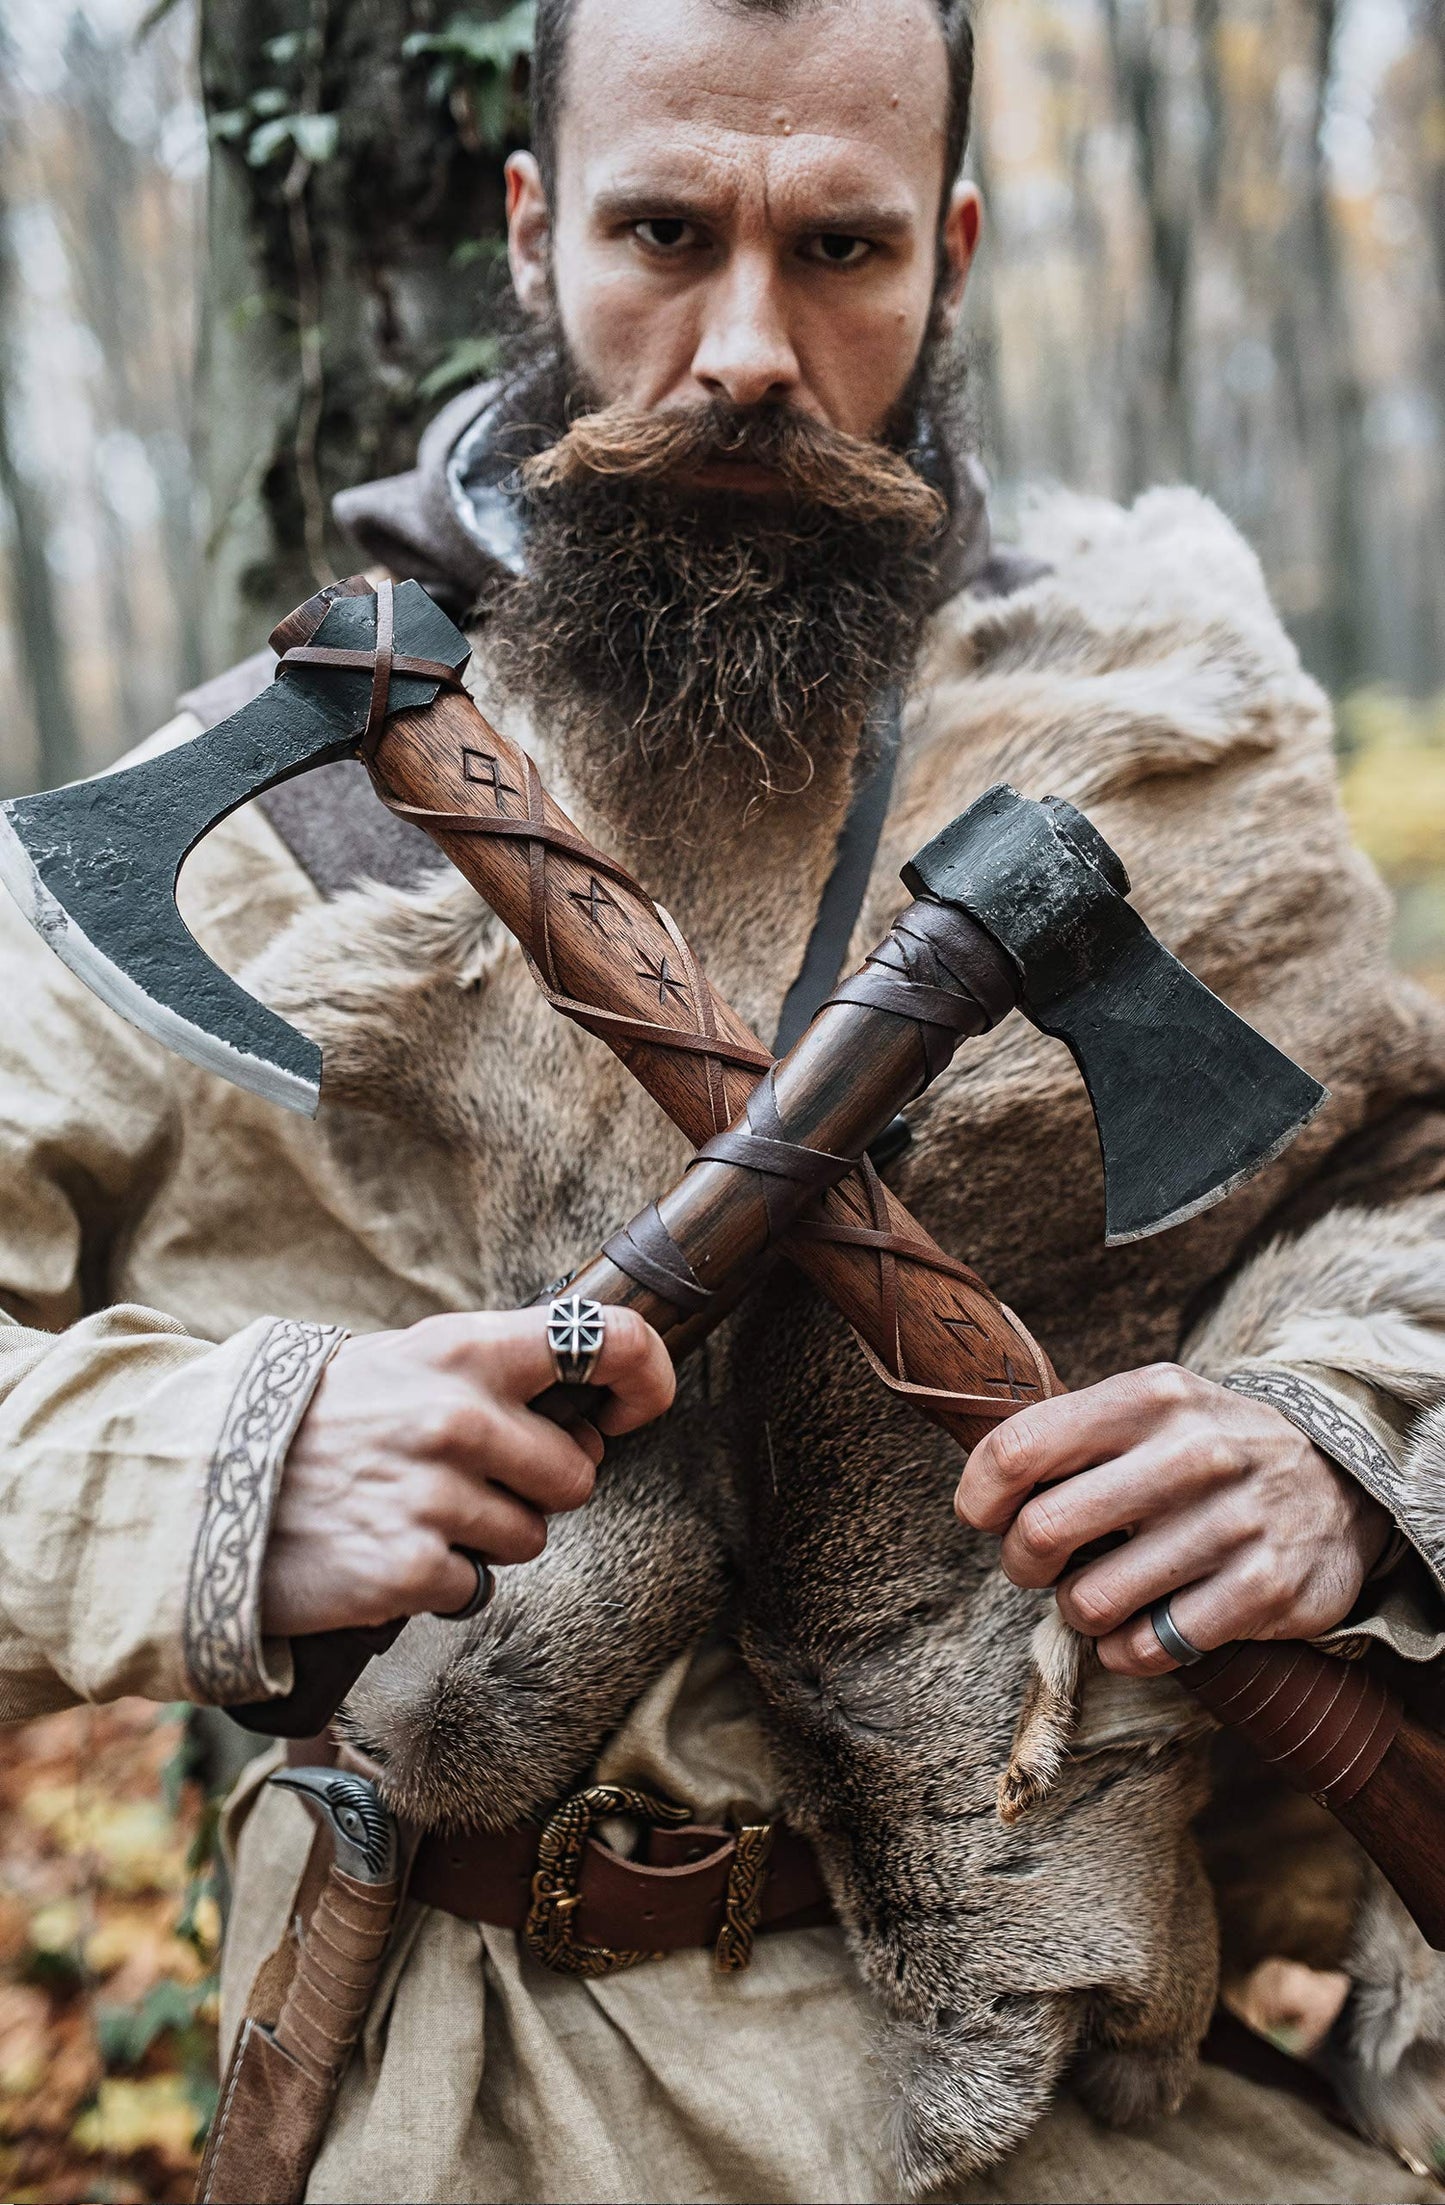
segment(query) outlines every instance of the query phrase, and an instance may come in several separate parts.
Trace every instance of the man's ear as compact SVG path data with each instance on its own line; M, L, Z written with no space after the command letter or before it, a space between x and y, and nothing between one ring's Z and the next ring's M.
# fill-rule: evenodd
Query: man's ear
M953 187L942 228L942 248L947 264L946 279L942 287L940 305L945 322L950 329L959 317L968 278L980 239L983 211L980 192L971 182L961 180Z
M514 290L525 313L540 316L548 310L551 226L550 212L538 165L532 153L518 152L510 155L505 167L509 262Z

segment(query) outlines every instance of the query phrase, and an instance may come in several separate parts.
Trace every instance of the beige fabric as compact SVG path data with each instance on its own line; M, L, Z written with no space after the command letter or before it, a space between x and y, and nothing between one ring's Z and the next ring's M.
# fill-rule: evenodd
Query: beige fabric
M185 1697L237 1701L290 1690L290 1649L259 1640L257 1592L260 1562L286 1446L325 1359L326 1344L315 1328L293 1328L301 1348L292 1394L252 1460L227 1448L227 1425L276 1329L264 1319L218 1349L193 1340L151 1310L121 1307L81 1322L57 1339L8 1323L0 1336L0 1636L0 1721L22 1720L81 1699L108 1700L130 1693L161 1700ZM249 1483L244 1518L230 1507L234 1472L243 1462Z
M610 2201L897 2200L899 2194L884 2143L885 2099L871 2056L871 2007L837 1930L764 1937L745 1977L720 1979L706 1953L682 1954L599 1984L555 1978L519 1953L512 1935L411 1907L390 1957L357 2062L306 2194L311 2201L511 2205L519 2199ZM1126 2135L1104 2129L1067 2097L1007 2165L987 2179L937 2197L1012 2205L1145 2205L1145 2201L1438 2201L1439 2189L1294 2101L1210 2067L1178 2118ZM610 1753L609 1771L678 1788L686 1767L711 1770L698 1795L712 1813L760 1761L761 1748L717 1645L706 1645L656 1686L636 1713L637 1754ZM245 1824L228 1955L224 2033L229 2042L244 2007L243 1988L283 1933L312 1835L296 1798L263 1788L277 1754L247 1773L227 1818Z

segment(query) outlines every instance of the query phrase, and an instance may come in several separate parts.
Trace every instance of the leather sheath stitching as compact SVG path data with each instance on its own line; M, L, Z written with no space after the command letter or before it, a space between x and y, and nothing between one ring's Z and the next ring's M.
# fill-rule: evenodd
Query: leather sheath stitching
M194 1698L206 1705L235 1705L264 1698L267 1688L260 1655L258 1622L260 1578L278 1476L286 1450L325 1365L347 1335L337 1328L279 1319L270 1325L243 1373L226 1412L213 1455L190 1569L183 1652Z

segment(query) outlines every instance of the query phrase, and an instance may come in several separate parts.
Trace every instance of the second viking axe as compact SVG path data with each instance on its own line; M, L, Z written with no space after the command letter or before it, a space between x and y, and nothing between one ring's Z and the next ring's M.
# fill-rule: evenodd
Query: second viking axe
M7 808L0 822L0 874L59 953L111 1003L200 1062L293 1106L315 1108L319 1069L309 1044L229 982L188 937L173 904L178 865L208 826L263 788L355 749L374 763L392 713L412 715L391 739L379 790L394 809L424 825L526 944L554 1005L607 1039L694 1138L706 1141L701 1166L722 1165L726 1184L762 1179L761 1223L734 1194L709 1208L703 1176L667 1199L688 1247L655 1205L599 1259L688 1324L757 1251L814 1208L786 1246L857 1323L880 1374L962 1439L1055 1387L1045 1359L967 1269L941 1254L870 1174L861 1218L840 1184L872 1130L937 1073L964 1032L982 1032L1015 1003L1073 1050L1094 1102L1105 1162L1110 1240L1131 1240L1198 1213L1276 1155L1324 1101L1323 1091L1176 965L1127 907L1124 868L1080 813L995 788L933 842L904 873L921 900L825 1014L866 1016L873 1046L859 1056L807 1037L772 1078L758 1082L770 1059L712 992L671 920L622 871L586 844L542 791L533 767L466 704L436 694L457 687L466 645L415 585L383 589L368 613L357 582L313 601L276 633L284 675L302 684L302 714L244 712L188 748L171 804L148 766ZM1377 1687L1302 1647L1222 1649L1183 1680L1351 1824L1434 1935L1445 1916L1408 1836L1408 1802L1441 1790L1434 1746ZM898 1257L968 1290L1034 1358L965 1394L957 1390L958 1343L943 1360L953 1382L930 1386L904 1376L904 1302L888 1272ZM618 887L637 897L663 939L624 949L646 994L617 988L616 942L588 999ZM877 1256L885 1327L836 1272L840 1251ZM127 884L172 953L175 977L130 917ZM555 905L547 892L547 859L583 871ZM850 1137L821 1158L816 1138L831 1109ZM785 1124L778 1083L792 1070L802 1123ZM734 1125L730 1078L761 1102ZM99 880L86 865L86 837L99 829ZM1318 1762L1323 1733L1344 1767ZM668 1020L670 995L689 1009Z

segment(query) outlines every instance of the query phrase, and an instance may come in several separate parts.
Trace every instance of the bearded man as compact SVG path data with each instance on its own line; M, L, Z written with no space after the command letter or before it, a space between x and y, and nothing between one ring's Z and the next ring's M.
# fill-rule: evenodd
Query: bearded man
M317 1568L330 1492L355 1566L327 1585L326 1623L416 1618L350 1697L338 1752L372 1773L421 1838L410 1902L306 2192L313 2199L1425 2199L1441 2124L1445 1977L1393 1899L1329 1819L1211 1747L1148 1615L1161 1598L1186 1643L1297 1637L1386 1650L1422 1705L1444 1642L1445 1023L1387 969L1385 901L1339 818L1325 700L1301 672L1246 547L1193 493L1040 502L1015 549L996 551L955 414L948 347L980 230L978 195L960 179L973 81L967 18L931 0L540 0L533 145L508 165L512 274L529 329L501 380L446 409L410 475L346 495L338 510L371 557L475 616L480 688L590 836L659 894L749 1024L786 1042L898 909L900 861L994 780L1083 802L1128 861L1149 923L1231 1002L1332 1086L1330 1108L1252 1187L1161 1239L1106 1253L1091 1121L1070 1066L1020 1021L971 1048L917 1107L890 1175L924 1222L1017 1307L1078 1391L1006 1422L960 1467L947 1440L880 1392L839 1323L795 1280L769 1283L682 1381L668 1421L612 1450L592 1501L469 1623L430 1619L463 1596L446 1541L358 1540L347 1494L384 1485L403 1529L459 1440L473 1368L435 1350L437 1314L526 1300L681 1169L687 1152L604 1049L555 1019L500 926L346 765L285 785L210 838L186 875L187 916L211 952L326 1047L327 1102L305 1126L124 1034L1 913L6 980L28 1017L7 1041L6 1300L32 1327L119 1299L148 1304L64 1333L9 1391L7 1489L18 1512L58 1445L164 1459L203 1490L204 1544L231 1576L149 1555L197 1697L286 1699L285 1636L321 1624L295 1591ZM750 1967L719 1973L704 1936L599 1978L550 1973L515 1929L540 1822L594 1781L681 1801L717 1848L705 1862L636 1827L598 1854L638 1924L736 1854L738 1829L774 1825L773 1865ZM1337 2101L1199 2056L1219 1984L1219 1919L1234 1976L1271 1951L1348 1971L1353 1989L1329 2046ZM237 1882L224 1982L230 2036L301 1902L312 1829L294 1798L261 1785L247 1779L228 1813ZM993 1804L1052 1602L1097 1648L1079 1722L1035 1816L1005 1830ZM176 1339L175 1321L219 1347L178 1418L127 1388L121 1339ZM116 1684L77 1661L81 1619L29 1661L23 1705ZM270 676L269 657L198 692L165 741L225 715ZM105 1352L104 1418L85 1388Z

